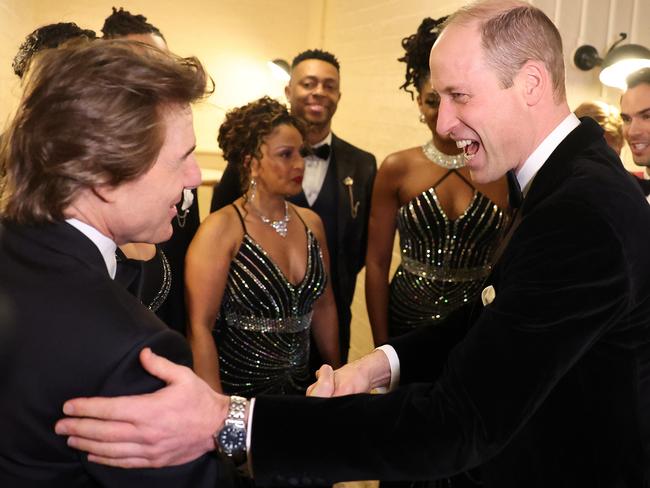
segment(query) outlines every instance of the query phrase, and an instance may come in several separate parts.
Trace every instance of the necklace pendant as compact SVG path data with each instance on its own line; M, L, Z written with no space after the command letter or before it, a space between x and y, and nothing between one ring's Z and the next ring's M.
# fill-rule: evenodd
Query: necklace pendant
M286 238L288 231L287 225L287 221L285 220L280 220L278 221L271 221L270 225L281 237Z
M255 211L263 223L270 226L277 233L282 237L286 238L288 231L288 222L290 221L290 217L288 211L288 204L285 200L285 214L283 218L279 220L273 220L263 215L256 210Z

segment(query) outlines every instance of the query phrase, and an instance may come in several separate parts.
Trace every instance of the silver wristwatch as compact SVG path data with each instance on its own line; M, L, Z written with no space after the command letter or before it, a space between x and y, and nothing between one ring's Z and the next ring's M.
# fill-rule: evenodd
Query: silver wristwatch
M219 452L232 459L236 465L243 464L246 459L246 425L244 420L246 407L248 402L245 398L234 395L230 397L230 404L228 412L223 428L218 432L214 434L215 443Z

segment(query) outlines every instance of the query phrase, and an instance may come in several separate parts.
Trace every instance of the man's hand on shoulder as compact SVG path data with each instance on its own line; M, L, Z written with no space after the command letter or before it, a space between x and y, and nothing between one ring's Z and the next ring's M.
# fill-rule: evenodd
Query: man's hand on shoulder
M67 401L62 408L67 417L56 423L55 430L58 434L69 436L68 445L89 453L88 461L125 468L143 468L169 466L187 463L214 449L213 434L223 426L229 404L229 397L218 394L188 368L176 364L156 355L149 348L141 350L140 359L145 370L164 381L167 386L155 392L143 395L108 398L78 398Z

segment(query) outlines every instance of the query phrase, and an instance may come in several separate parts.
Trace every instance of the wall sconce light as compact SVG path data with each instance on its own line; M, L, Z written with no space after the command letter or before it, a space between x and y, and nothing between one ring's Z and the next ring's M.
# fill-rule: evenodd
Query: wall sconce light
M574 55L574 64L581 70L586 71L591 69L598 65L602 66L602 70L599 75L599 79L604 85L618 88L622 90L626 89L626 79L628 75L635 71L644 67L650 67L650 50L638 44L617 45L627 38L627 33L620 33L620 39L614 43L608 51L604 59L599 57L598 52L593 46L589 45L580 46L576 51Z
M290 67L287 61L283 59L276 58L276 59L266 62L273 75L277 79L281 81L288 82L290 78Z

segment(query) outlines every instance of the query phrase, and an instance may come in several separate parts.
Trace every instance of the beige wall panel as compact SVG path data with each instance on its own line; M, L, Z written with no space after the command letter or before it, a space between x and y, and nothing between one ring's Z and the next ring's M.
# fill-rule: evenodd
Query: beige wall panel
M26 34L24 26L33 24L33 7L31 3L20 0L0 0L0 134L4 129L5 125L16 106L19 98L21 89L18 79L11 68L12 61L22 40Z
M25 35L37 26L53 22L73 21L84 27L99 31L112 6L122 6L133 13L142 13L164 33L171 49L182 55L196 55L205 65L216 83L216 90L209 100L196 107L195 115L198 149L204 151L217 151L216 133L226 110L266 94L283 99L283 84L274 79L266 65L267 60L279 57L289 59L305 46L309 37L306 26L320 26L321 1L307 2L291 0L222 0L209 2L200 0L123 0L119 2L112 0L66 0L62 2L49 0L14 1L4 0L16 26L11 32L7 32L7 42L3 43L2 69L8 63ZM30 5L34 13L31 17L22 14ZM310 15L319 15L318 21L311 21ZM3 97L8 92L3 88Z

